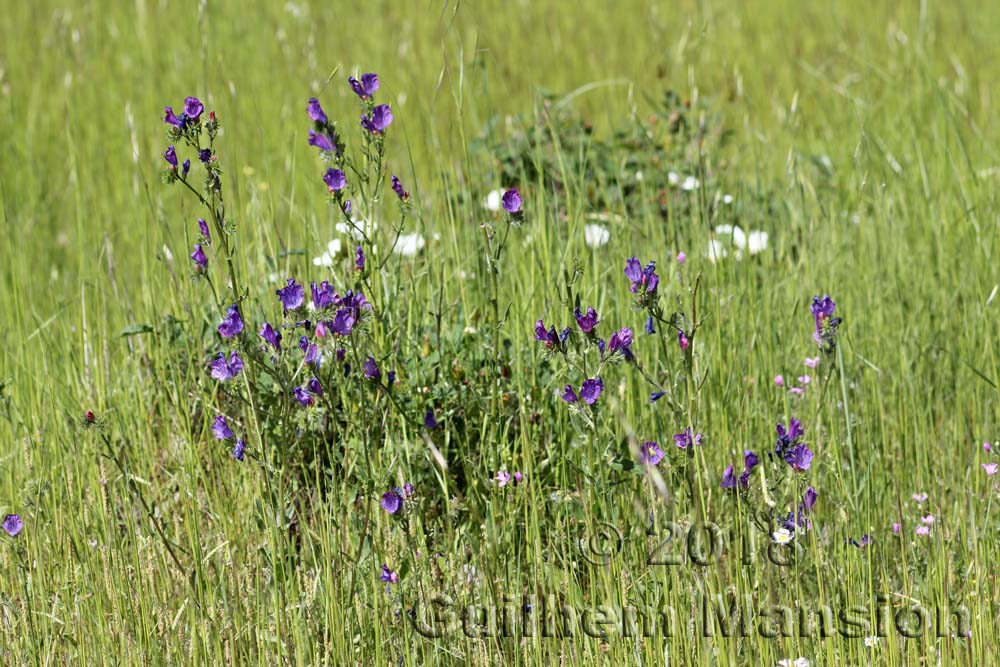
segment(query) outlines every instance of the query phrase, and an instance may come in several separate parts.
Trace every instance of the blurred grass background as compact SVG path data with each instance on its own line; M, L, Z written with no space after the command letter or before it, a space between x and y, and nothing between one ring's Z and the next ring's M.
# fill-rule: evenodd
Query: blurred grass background
M792 366L811 294L834 293L844 314L857 468L826 462L828 511L885 536L892 506L925 489L948 528L916 561L907 594L930 596L964 580L976 630L966 648L925 644L871 658L873 664L915 665L918 656L986 665L996 640L996 523L983 508L995 492L979 468L981 441L997 438L996 300L998 121L992 83L998 78L1000 7L986 3L584 2L502 2L450 3L6 2L0 24L0 376L10 419L1 425L0 510L29 513L36 612L28 629L17 618L21 592L11 579L4 587L5 646L38 662L125 663L203 663L382 664L397 659L391 630L360 624L382 590L378 582L363 584L357 609L342 606L354 596L315 570L287 583L290 597L328 595L327 618L288 624L266 591L267 572L231 566L251 560L259 538L249 520L220 521L220 497L236 515L243 478L227 489L183 435L162 443L147 420L155 412L144 339L118 337L127 324L156 321L196 292L185 277L194 209L159 182L164 142L162 107L198 94L226 124L220 151L245 252L241 271L260 279L277 270L304 271L334 233L313 153L305 147L305 100L318 95L329 113L351 126L357 107L343 77L359 71L377 71L396 115L390 158L416 195L425 231L444 239L427 250L451 278L474 267L481 197L498 185L494 168L471 157L468 147L490 120L533 110L543 91L566 97L601 133L632 113L642 118L668 87L691 99L708 97L733 134L732 162L748 187L776 188L785 198L780 216L752 224L771 233L771 250L761 262L707 264L701 256L709 234L695 223L667 231L642 218L614 228L611 245L597 254L586 249L576 220L540 213L529 229L539 250L505 279L513 330L527 332L558 290L552 288L570 257L587 255L594 302L613 308L624 257L654 255L662 263L682 248L712 281L711 367L703 414L726 451L710 454L714 469L748 445L766 448L780 402L762 391L773 375ZM135 475L150 479L150 492L186 515L176 537L208 563L231 551L206 610L178 599L185 586L153 575L163 555L142 521L128 522L102 492L112 471L92 453L77 450L70 422L87 409L118 413L124 429L151 452ZM403 656L417 665L437 660L501 661L490 644L448 649L429 642ZM871 566L852 564L838 576L860 589L895 579L897 553L889 546ZM630 659L627 650L582 644L551 653L594 662ZM814 645L815 664L861 664L864 648ZM744 664L734 651L711 655L683 642L679 654L698 664ZM790 654L763 640L750 654L761 665ZM828 406L830 440L845 448L844 418ZM583 600L612 590L616 572L577 592ZM522 506L531 543L539 544L545 522ZM233 631L232 643L197 625L203 614ZM456 280L448 292L473 311L479 298ZM121 528L129 536L109 552L89 549ZM193 516L221 535L207 549ZM506 664L530 663L531 652L503 651ZM415 274L417 298L431 289L427 273ZM483 524L507 530L491 507ZM462 193L465 207L449 208L446 194ZM316 530L330 542L334 527Z

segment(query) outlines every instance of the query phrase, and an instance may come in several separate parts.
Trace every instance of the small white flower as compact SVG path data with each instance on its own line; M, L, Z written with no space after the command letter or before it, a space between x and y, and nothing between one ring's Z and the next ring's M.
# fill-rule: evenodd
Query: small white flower
M707 254L706 255L710 261L715 262L726 257L727 255L727 251L721 242L713 239L709 241Z
M872 648L878 647L879 639L877 636L869 636L864 638L865 647Z
M332 239L328 244L328 248L327 253L333 256L339 255L343 248L343 245L340 239Z
M795 659L787 659L779 660L778 667L810 667L810 663L805 657L800 657Z
M733 225L727 224L718 225L715 229L715 233L721 235L729 235L733 234L734 229Z
M325 252L321 255L313 258L313 265L320 267L326 267L328 268L334 266L334 259L329 253Z
M483 207L487 210L494 212L501 210L503 191L501 190L492 190L483 201Z
M786 544L790 542L794 539L794 534L786 528L780 528L772 534L772 541L777 544Z
M393 249L395 253L408 257L416 256L424 247L426 243L424 237L417 231L412 233L400 235Z
M678 185L680 181L679 175L673 171L669 171L668 174L668 183L673 186Z
M681 186L683 190L687 191L691 191L696 190L699 186L699 180L694 176L687 176L684 180Z
M732 231L733 244L737 249L742 250L746 248L747 242L746 235L740 227L735 226Z
M597 248L606 245L609 241L610 237L610 233L608 229L602 225L588 224L584 226L585 239L586 245L591 248Z
M722 198L722 202L727 205L731 204L735 201L734 200L733 196L729 194L725 194Z
M768 236L767 232L759 231L751 231L747 238L747 246L751 255L753 255L766 250L768 243Z
M464 328L464 333L468 335L473 335L477 333L478 332L476 328L470 325L469 325Z
M635 173L635 177L636 181L641 181L645 178L642 171L638 171Z

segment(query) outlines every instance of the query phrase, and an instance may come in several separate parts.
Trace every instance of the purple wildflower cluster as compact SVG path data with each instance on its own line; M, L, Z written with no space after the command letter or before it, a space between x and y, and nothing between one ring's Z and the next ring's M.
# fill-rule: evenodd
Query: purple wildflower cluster
M783 460L796 472L801 472L809 469L814 455L807 445L800 440L804 435L804 430L799 420L791 418L788 424L787 428L779 422L776 426L777 438L774 453Z
M829 355L833 352L836 346L836 334L842 318L832 317L836 308L836 304L828 295L822 297L814 296L810 309L814 317L815 329L813 337L822 352Z
M414 496L415 490L412 484L406 483L402 488L396 487L384 493L381 498L380 505L385 511L391 515L396 515L404 508L405 502Z
M731 464L724 470L720 487L725 489L738 487L745 489L749 487L749 482L752 470L759 464L759 458L752 450L744 450L744 467L738 478L735 475L734 466Z

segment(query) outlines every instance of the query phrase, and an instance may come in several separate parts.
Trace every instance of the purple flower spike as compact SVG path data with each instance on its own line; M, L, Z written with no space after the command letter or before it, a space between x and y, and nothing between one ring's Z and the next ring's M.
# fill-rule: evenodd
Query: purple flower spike
M326 172L323 178L330 192L338 192L346 187L347 184L346 177L343 171L333 168L329 168Z
M243 331L244 323L236 304L233 304L228 310L226 316L220 324L217 329L220 335L225 338L231 338L237 336Z
M334 152L334 147L333 145L326 135L317 133L311 129L309 132L308 145L318 148L323 152L332 153Z
M517 189L515 188L511 188L502 194L502 208L513 216L521 212L522 203L522 199Z
M401 201L405 201L409 198L410 194L408 191L405 191L399 179L396 175L392 175L391 180L391 187Z
M197 268L203 270L207 268L208 263L208 259L204 252L201 244L194 244L194 251L191 255L191 258L194 262Z
M381 565L382 571L380 578L381 581L386 583L393 584L398 582L398 574L390 569L386 564Z
M677 447L684 450L691 446L700 446L703 437L702 434L693 434L691 429L689 428L682 432L673 436Z
M207 222L202 218L198 218L198 223L199 229L206 244L211 244L211 238L209 228Z
M169 146L164 153L164 158L172 168L176 169L178 165L178 161L175 150L174 146Z
M425 412L424 422L424 426L429 430L436 430L439 428L439 424L435 416L433 409L429 409Z
M363 100L369 100L380 87L380 82L376 73L368 73L363 74L360 81L354 77L349 77L349 84L354 92Z
M235 351L230 354L229 360L227 361L224 353L220 353L210 364L210 374L215 379L224 382L237 377L244 367L243 361Z
M228 424L225 416L219 415L213 420L212 430L215 438L222 440L232 439L235 436Z
M640 457L643 463L650 466L657 466L664 457L664 453L658 443L654 441L646 441L640 448Z
M567 384L561 396L564 401L568 403L576 403L579 399L572 386L572 385Z
M293 279L289 278L285 287L275 291L284 308L285 312L296 310L304 304L305 298L304 288Z
M814 455L812 451L804 444L800 444L791 449L784 457L786 462L797 472L801 472L809 469Z
M655 294L659 282L659 278L655 272L655 262L650 261L644 269L639 261L635 256L626 261L625 275L631 282L630 288L633 293L641 293Z
M608 349L609 353L621 352L626 359L632 358L631 347L633 339L633 333L628 327L623 327L612 335L608 343Z
M185 125L184 121L176 116L170 105L164 108L164 123L169 124L179 129L183 129Z
M776 431L778 436L775 448L775 454L782 457L795 446L804 434L804 430L799 420L791 417L787 429L780 423L776 425Z
M324 125L328 124L328 119L318 100L315 98L310 98L308 101L307 112L311 120L317 123Z
M353 310L349 308L343 308L337 312L332 325L333 332L339 336L349 336L351 333L356 322L356 317Z
M23 530L24 526L23 522L18 514L8 514L4 516L3 524L3 528L11 537L15 537Z
M304 407L309 407L315 404L315 398L305 389L301 387L294 387L293 392L294 398Z
M357 245L356 249L355 260L355 269L360 272L364 271L366 262L366 258L362 247Z
M368 356L364 364L364 375L367 379L379 381L381 377L381 373L374 358L370 356Z
M274 329L270 324L265 322L259 334L265 341L273 347L275 351L280 353L281 347L282 334Z
M604 384L602 379L599 377L585 380L581 386L580 395L583 401L589 405L593 405L598 399L604 388Z
M199 160L204 164L208 165L212 158L212 154L211 149L206 148L199 151L198 156Z
M390 490L383 494L380 505L385 511L392 515L396 514L401 508L403 504L403 499L399 493L395 490Z
M586 334L591 334L598 323L598 314L594 308L588 306L586 313L582 313L580 309L576 307L574 314L577 323L582 332Z
M311 290L314 306L319 310L325 309L334 304L338 298L333 287L326 280L318 285L315 283L311 283Z
M204 110L204 107L201 101L196 97L187 97L185 100L184 112L186 116L194 122L198 122L199 119Z
M371 117L365 116L361 116L361 124L364 129L373 134L382 134L391 124L394 119L390 106L385 104L374 107Z
M238 461L243 462L245 458L245 443L242 439L238 439L235 443L232 452L232 457Z
M737 483L734 473L734 467L730 463L724 471L720 487L724 489L735 488Z

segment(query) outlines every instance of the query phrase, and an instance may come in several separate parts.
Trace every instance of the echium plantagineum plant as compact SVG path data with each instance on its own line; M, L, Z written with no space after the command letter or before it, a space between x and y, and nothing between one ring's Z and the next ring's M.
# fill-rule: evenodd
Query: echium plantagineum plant
M194 276L209 286L218 320L216 335L205 351L205 381L214 384L209 393L215 397L216 412L212 417L212 432L237 461L258 460L268 469L313 476L329 456L345 456L340 437L353 419L360 424L379 423L375 416L400 407L393 397L396 373L381 324L383 299L390 297L379 283L382 265L377 247L389 256L412 205L410 195L396 175L386 178L386 141L394 119L390 105L375 102L380 80L372 73L348 81L361 102L358 151L349 152L344 136L316 98L308 100L304 111L310 122L307 143L316 149L325 168L320 177L332 204L357 241L350 258L352 279L338 286L325 276L287 276L271 300L256 304L240 278L234 261L237 225L227 217L222 168L215 146L222 127L214 111L207 114L201 100L188 96L179 115L167 106L164 115L170 144L163 156L167 164L163 182L184 187L204 208L206 217L198 219L197 238L191 257ZM398 202L398 224L389 229L389 243L378 243L376 226L359 222L358 209L370 219L379 213L383 193ZM365 490L374 497L375 486L389 482L367 465ZM371 458L371 446L356 455ZM419 416L403 415L405 419L419 424ZM226 267L221 281L216 265ZM195 162L201 171L191 171Z

